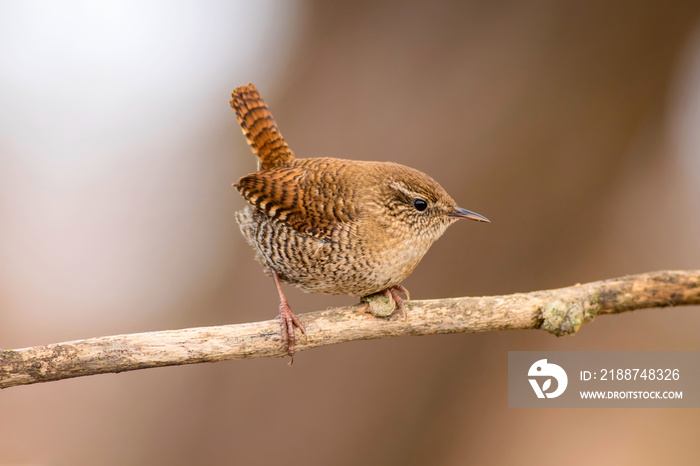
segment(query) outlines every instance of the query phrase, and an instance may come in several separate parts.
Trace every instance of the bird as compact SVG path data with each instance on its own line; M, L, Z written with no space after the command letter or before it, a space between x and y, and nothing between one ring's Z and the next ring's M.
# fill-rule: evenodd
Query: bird
M401 284L412 272L433 243L459 218L490 223L486 217L460 207L434 179L419 170L393 162L364 161L325 157L297 158L284 139L268 107L253 83L233 89L230 102L248 144L257 157L257 171L244 176L234 185L247 203L235 216L243 236L256 252L256 257L274 281L280 298L279 313L282 345L293 364L295 349L295 327L306 336L304 324L293 312L283 293L281 282L291 283L306 292L365 297L378 293L392 297L396 309L407 313L401 293L410 299L409 293Z

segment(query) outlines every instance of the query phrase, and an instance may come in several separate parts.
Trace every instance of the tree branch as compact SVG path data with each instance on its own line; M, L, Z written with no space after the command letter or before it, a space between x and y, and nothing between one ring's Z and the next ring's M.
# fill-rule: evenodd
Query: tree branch
M396 336L526 329L542 329L559 336L576 332L582 324L601 314L613 314L645 308L700 304L700 270L654 272L595 282L558 289L489 297L467 297L406 302L407 321L398 312L384 319L363 312L363 306L332 308L300 316L307 330L307 338L298 338L296 351L345 342ZM0 388L105 373L113 373L155 367L260 357L285 357L286 351L281 348L279 324L277 320L252 323L101 337L14 350L0 350Z

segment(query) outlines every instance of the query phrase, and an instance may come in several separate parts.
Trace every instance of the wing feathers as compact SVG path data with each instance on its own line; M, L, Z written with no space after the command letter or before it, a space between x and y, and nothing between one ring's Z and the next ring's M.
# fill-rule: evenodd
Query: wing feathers
M331 181L331 177L320 176L316 171L313 176L304 167L282 167L252 173L241 178L236 187L241 194L249 203L275 220L285 223L296 230L317 237L330 237L335 229L352 221L357 212L348 205L340 192L331 193L327 190L339 188Z

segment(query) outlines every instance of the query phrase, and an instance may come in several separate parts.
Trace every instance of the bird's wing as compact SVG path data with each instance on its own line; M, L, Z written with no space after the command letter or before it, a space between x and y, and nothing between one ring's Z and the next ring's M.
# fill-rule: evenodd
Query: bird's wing
M255 172L241 178L236 187L241 194L249 203L275 220L286 224L295 230L320 238L330 238L336 229L353 221L358 216L352 202L347 202L345 194L337 185L332 173L309 171L303 167L283 167Z
M247 85L238 87L232 91L230 104L235 113L247 141L253 151L258 157L260 169L269 169L277 167L289 166L296 156L285 142L273 117L258 91L252 83Z

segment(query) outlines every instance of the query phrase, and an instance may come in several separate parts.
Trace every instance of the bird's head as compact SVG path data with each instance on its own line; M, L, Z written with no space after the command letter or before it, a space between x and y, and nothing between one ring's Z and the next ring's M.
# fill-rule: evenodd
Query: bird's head
M466 219L490 223L487 218L458 206L449 194L432 178L424 173L409 167L393 163L384 163L382 167L387 169L382 177L384 208L388 216L402 225L406 231L418 238L434 241L442 235L447 227L459 219Z

